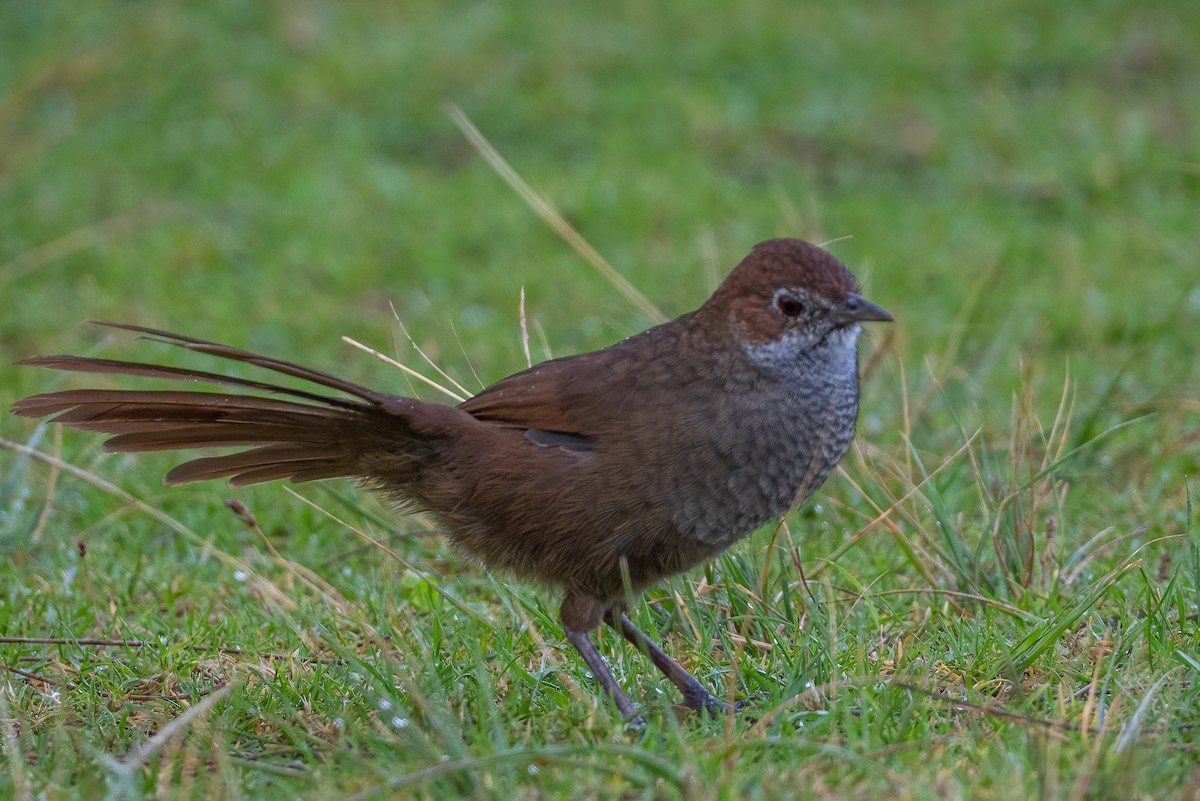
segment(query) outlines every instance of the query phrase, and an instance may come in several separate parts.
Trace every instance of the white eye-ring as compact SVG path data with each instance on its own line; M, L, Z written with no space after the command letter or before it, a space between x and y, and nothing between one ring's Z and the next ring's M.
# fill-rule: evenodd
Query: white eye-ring
M775 302L775 306L783 315L793 318L800 316L804 309L804 303L792 294L785 290L781 290L776 293Z

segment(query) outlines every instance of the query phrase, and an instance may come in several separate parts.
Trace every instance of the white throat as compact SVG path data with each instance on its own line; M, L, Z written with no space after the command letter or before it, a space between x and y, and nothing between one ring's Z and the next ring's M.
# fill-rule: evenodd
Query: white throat
M823 337L815 338L810 332L799 330L790 331L779 339L764 343L743 342L743 349L753 364L785 379L796 377L811 376L818 365L820 373L842 376L857 371L856 345L861 329L857 324L828 331Z

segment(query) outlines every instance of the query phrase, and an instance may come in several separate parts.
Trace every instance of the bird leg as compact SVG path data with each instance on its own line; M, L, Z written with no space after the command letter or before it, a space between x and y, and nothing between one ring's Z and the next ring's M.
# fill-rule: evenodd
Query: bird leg
M683 705L697 713L706 712L714 716L718 713L736 711L740 708L740 704L732 707L714 696L691 674L636 627L624 613L613 611L607 617L606 622L621 633L633 646L647 655L664 676L676 686L683 696Z
M564 626L567 641L579 652L606 694L613 700L621 717L634 725L639 725L642 721L636 709L617 682L610 669L587 632L576 631Z
M567 640L580 654L605 693L612 699L619 713L630 725L641 726L643 722L634 705L625 694L613 675L607 663L601 655L588 633L600 624L604 609L602 605L594 599L579 595L567 594L560 609L560 617Z

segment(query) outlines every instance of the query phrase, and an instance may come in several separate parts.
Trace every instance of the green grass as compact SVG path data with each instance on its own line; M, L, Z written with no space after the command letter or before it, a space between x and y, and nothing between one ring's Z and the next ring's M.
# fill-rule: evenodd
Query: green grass
M650 322L531 211L470 146L445 109L456 102L502 153L622 273L669 315L694 307L754 242L781 234L826 241L899 321L870 335L859 444L812 504L706 567L652 592L634 618L710 686L752 703L736 720L676 719L671 688L608 632L599 645L648 719L645 731L627 732L558 634L555 598L460 560L417 519L399 519L348 485L162 488L169 455L106 456L94 435L66 434L0 413L0 435L53 458L0 450L0 637L54 639L55 643L0 642L3 798L179 797L662 798L1191 798L1200 786L1195 725L1200 716L1200 533L1195 512L1200 431L1200 113L1197 3L980 4L698 4L58 3L7 1L0 9L0 405L78 380L9 364L24 355L64 352L175 357L151 344L77 325L87 318L140 322L258 349L401 392L435 395L338 340L347 334L418 366L391 308L424 350L471 388L523 367L517 297L525 287L535 358L602 346ZM253 525L224 505L244 502Z

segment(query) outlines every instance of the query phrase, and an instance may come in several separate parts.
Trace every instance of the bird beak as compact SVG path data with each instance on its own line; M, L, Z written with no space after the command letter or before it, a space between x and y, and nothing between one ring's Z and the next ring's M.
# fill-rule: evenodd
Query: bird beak
M893 316L880 306L855 293L851 293L843 303L833 309L833 315L837 324L844 325L854 323L871 321L890 322L894 320Z

